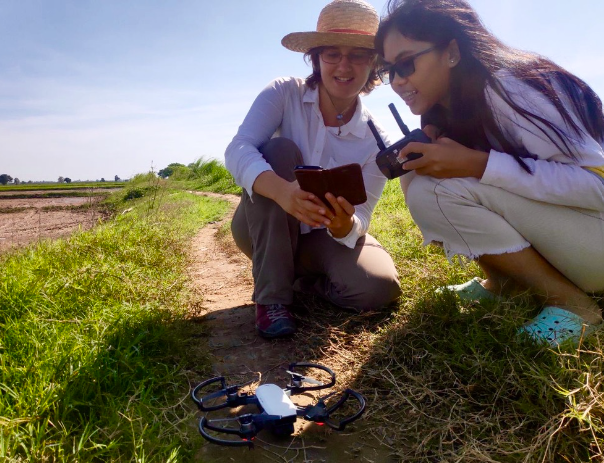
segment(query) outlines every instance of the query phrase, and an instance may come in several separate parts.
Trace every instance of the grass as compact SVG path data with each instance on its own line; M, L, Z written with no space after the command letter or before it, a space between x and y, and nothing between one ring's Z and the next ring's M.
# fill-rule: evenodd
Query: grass
M224 212L226 205L172 191L171 187L238 193L232 179L220 163L200 163L164 182L149 174L137 176L105 203L116 217L93 231L7 255L0 262L0 458L9 461L190 461L192 453L189 435L192 419L184 388L193 369L202 377L207 373L203 350L191 351L199 326L184 322L184 313L191 302L183 272L187 259L187 243L196 229ZM434 293L435 287L464 281L481 273L475 263L447 262L441 249L422 245L422 237L406 209L397 181L390 181L376 209L370 231L392 255L400 275L404 295L389 314L354 317L313 299L303 300L311 315L302 317L299 338L306 357L295 360L318 361L339 371L339 383L359 389L368 399L366 418L376 436L401 462L584 462L604 460L603 334L601 329L577 348L559 351L540 348L515 337L516 329L538 309L529 297L488 304L458 304L451 295ZM219 235L229 236L226 225Z
M75 234L70 239L44 243L4 255L0 262L0 449L1 461L80 462L112 461L161 462L189 461L192 451L188 436L192 414L188 403L187 370L207 372L207 359L191 345L201 328L185 321L186 309L192 301L188 291L186 269L190 239L197 229L225 213L227 203L167 190L157 182L148 195L125 201L123 192L117 192L111 200L113 209L130 209L91 231Z
M600 330L578 348L560 351L541 348L516 337L516 328L535 314L537 306L528 296L498 303L458 304L450 294L438 294L433 291L438 286L462 282L481 273L474 263L448 263L441 249L434 246L422 247L420 233L406 210L398 182L389 182L375 213L371 231L391 253L399 271L404 294L397 309L388 322L380 326L377 332L367 332L357 349L361 358L355 385L374 398L371 415L376 427L386 436L383 440L402 461L425 462L443 461L476 462L575 462L602 461L604 444L604 385L602 378L604 333Z
M170 178L171 182L180 188L193 190L213 192L227 194L241 194L241 188L235 184L234 179L222 163L214 159L208 160L201 158L195 162L177 169Z
M306 360L318 361L339 370L339 380L360 390L370 399L368 417L376 435L400 462L583 462L604 460L604 354L603 350L604 334L601 329L575 349L555 350L539 347L516 336L516 329L539 309L536 303L527 296L495 303L458 304L450 293L438 294L434 290L442 285L460 283L481 273L476 263L459 261L448 262L441 248L422 245L422 236L408 212L397 180L388 183L374 214L370 231L392 255L400 275L403 295L391 314L368 318L334 312L330 320L328 304L311 299L301 301L310 314L303 319L299 337L305 340ZM328 339L327 347L322 341L313 347L313 339Z

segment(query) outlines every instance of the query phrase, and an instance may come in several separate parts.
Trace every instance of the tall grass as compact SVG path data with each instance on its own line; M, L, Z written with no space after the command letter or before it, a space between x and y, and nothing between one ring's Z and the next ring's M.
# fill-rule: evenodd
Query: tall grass
M222 162L215 159L207 160L201 158L187 166L182 166L175 169L173 174L170 178L171 182L174 182L184 188L220 193L240 194L241 188L235 184L234 179Z
M142 462L189 461L192 451L183 419L191 420L189 408L182 405L188 394L184 365L195 361L195 370L204 371L209 366L203 355L189 359L192 324L182 323L188 302L186 267L191 236L200 227L224 214L227 204L179 192L164 192L124 202L120 191L113 208L130 209L91 231L76 234L69 239L43 243L3 256L0 261L0 455L1 461L64 462L123 461Z

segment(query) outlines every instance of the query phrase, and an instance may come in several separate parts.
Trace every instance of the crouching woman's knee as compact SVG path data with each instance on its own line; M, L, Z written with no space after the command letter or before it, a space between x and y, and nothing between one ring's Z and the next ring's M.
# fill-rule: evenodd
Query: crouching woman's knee
M363 295L360 306L360 310L375 310L383 308L396 301L401 296L401 290L398 276L396 272L386 275L380 275L373 278L370 287L367 292Z
M463 178L440 179L428 176L416 176L409 185L405 199L412 218L421 230L432 229L439 224L446 226L450 222L451 218L456 216L462 207L475 205L477 201L473 198L472 189L477 182Z
M428 176L423 176L417 175L412 181L409 186L405 197L405 201L410 212L413 218L416 222L421 221L425 215L433 215L427 210L431 210L433 207L437 207L437 193L438 179Z
M396 301L401 294L400 284L398 279L398 275L393 264L392 268L380 269L376 272L368 272L361 278L356 279L354 283L348 282L342 285L335 285L332 291L334 302L342 307L349 308L361 312L381 309Z

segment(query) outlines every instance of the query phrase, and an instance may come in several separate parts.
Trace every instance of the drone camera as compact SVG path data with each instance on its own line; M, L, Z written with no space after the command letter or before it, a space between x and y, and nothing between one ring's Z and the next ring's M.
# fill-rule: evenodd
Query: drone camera
M410 130L404 123L392 102L389 107L404 136L403 138L386 149L384 143L375 127L374 123L368 119L368 125L376 141L380 151L376 156L376 162L381 172L389 179L400 177L410 171L403 168L403 163L409 160L413 160L422 157L422 153L411 153L407 155L406 159L399 159L400 151L411 142L431 143L430 138L420 129Z

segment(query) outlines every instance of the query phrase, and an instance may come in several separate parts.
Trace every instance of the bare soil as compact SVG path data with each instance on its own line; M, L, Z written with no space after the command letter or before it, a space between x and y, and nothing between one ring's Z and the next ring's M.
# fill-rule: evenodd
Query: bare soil
M24 192L0 192L0 252L46 239L54 239L67 236L79 229L88 229L96 225L102 216L95 205L101 198L97 196L93 197L65 197L49 198L35 197L37 192L27 191L28 198L9 198L13 196ZM48 193L48 191L41 191L38 193Z
M202 229L193 241L193 260L190 270L195 289L203 296L203 305L193 310L192 317L203 319L209 328L209 345L215 376L226 376L228 384L241 384L251 379L258 379L244 391L252 392L259 383L274 383L284 388L290 376L285 371L291 362L309 362L320 363L332 368L340 379L350 374L354 364L354 352L338 351L338 359L328 354L329 364L315 356L321 352L332 351L329 339L323 339L326 333L313 330L313 322L303 310L296 314L301 330L292 338L267 341L256 335L254 307L251 298L253 286L250 260L237 249L229 233L224 231L224 225L229 222L239 200L238 196L198 193L230 200L233 209L224 219ZM255 449L225 447L208 443L199 435L199 451L197 460L209 463L238 462L300 462L306 463L355 461L382 463L392 461L388 447L381 442L362 419L339 432L298 419L293 436L278 438L265 431L260 433L255 442ZM329 390L291 397L295 404L308 405L320 394L325 395ZM312 350L312 345L320 345Z

